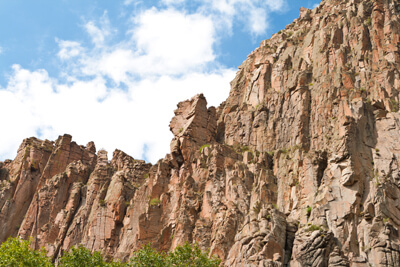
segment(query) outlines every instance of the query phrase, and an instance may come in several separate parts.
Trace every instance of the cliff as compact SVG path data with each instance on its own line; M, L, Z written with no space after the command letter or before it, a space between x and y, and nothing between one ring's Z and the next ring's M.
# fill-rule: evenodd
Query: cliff
M229 98L217 108L208 108L203 94L179 104L170 125L174 137L171 143L171 153L153 165L137 160L118 150L114 151L112 160L108 162L105 150L97 152L93 142L79 147L67 134L52 142L30 138L23 141L14 160L0 163L0 242L10 236L33 237L36 248L44 246L55 260L63 251L81 243L91 250L99 250L110 257L127 260L132 252L150 242L159 250L169 250L186 241L198 242L201 247L220 257L226 266L400 266L400 124L399 103L400 81L400 3L393 0L324 0L315 10L301 9L300 17L270 39L263 42L243 63L232 83Z

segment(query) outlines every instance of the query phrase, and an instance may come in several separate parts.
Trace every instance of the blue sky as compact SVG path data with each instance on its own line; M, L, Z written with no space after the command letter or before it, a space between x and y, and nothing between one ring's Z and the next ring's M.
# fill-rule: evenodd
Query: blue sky
M53 140L59 135L69 132L80 145L94 140L98 148L105 148L111 154L116 147L137 158L143 158L154 163L169 152L170 133L168 125L177 103L199 93L204 93L210 105L217 105L227 98L229 91L229 82L233 79L238 67L250 52L259 46L260 42L281 29L298 17L300 6L314 8L319 2L312 0L174 0L101 0L40 0L36 1L20 0L0 0L0 110L4 127L0 134L0 159L13 158L22 139L31 136Z

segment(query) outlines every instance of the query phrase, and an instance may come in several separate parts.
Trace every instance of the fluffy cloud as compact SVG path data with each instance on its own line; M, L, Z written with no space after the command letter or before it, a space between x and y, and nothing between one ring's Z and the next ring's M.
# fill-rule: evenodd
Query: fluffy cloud
M100 19L98 23L100 25L97 25L94 21L90 21L85 24L84 27L89 35L90 35L92 41L95 46L102 46L107 38L111 36L114 30L111 28L109 19L106 11L103 15Z
M318 2L316 3L314 3L311 8L313 9L319 6L321 4Z
M234 22L239 22L244 25L245 30L249 31L252 35L260 35L265 34L268 27L269 14L272 12L281 12L287 10L287 0L189 0L160 0L158 6L164 6L177 9L184 12L188 6L195 7L195 12L209 17L220 34L232 33ZM125 0L124 4L128 5L132 4L136 6L144 5L145 1L137 0Z
M131 26L125 34L125 39L118 42L112 41L115 31L111 25L106 11L98 20L85 22L83 28L91 40L91 44L69 40L56 40L59 47L57 55L62 67L60 77L50 77L46 70L27 70L18 65L13 65L13 71L5 88L0 88L0 112L7 115L2 116L2 122L8 130L0 132L0 159L12 158L23 138L33 136L54 140L59 134L70 133L78 143L83 144L93 140L99 148L104 148L111 153L117 147L137 158L145 158L154 163L169 152L169 143L172 137L168 125L178 102L189 98L198 93L204 93L210 105L218 106L229 95L229 82L234 78L235 70L219 65L214 49L220 36L230 32L235 21L240 21L252 34L263 35L268 27L269 12L283 10L286 0L194 0L198 7L196 12L185 10L185 0L161 0L162 6L139 10L126 24ZM126 4L139 5L141 1L125 0Z
M161 66L161 69L167 69L175 73L180 73L185 72L193 67L197 67L214 60L213 48L214 40L214 27L210 18L197 14L187 15L184 13L173 10L166 10L162 11L152 8L139 16L135 21L136 26L133 35L133 40L136 44L139 52L143 53L144 57L140 60L154 66L158 66L157 61L167 65Z
M188 14L171 9L161 10L153 8L142 13L134 20L125 40L113 45L108 44L107 39L111 31L106 16L101 17L101 22L93 21L86 23L85 27L95 46L91 48L75 41L57 40L59 47L58 56L66 66L64 75L62 80L52 77L44 70L29 71L17 65L13 66L13 72L6 87L0 90L0 112L10 114L4 122L10 127L0 138L0 146L4 152L0 157L11 157L24 137L33 136L54 140L59 134L70 133L80 145L94 140L98 148L104 148L111 152L117 147L137 158L144 158L155 162L169 152L169 143L172 137L168 126L177 103L203 92L211 105L218 106L229 94L229 83L233 78L236 71L216 65L213 48L215 31L212 22L207 16Z
M183 12L179 12L173 9L163 10L152 8L140 14L133 20L132 28L129 32L129 39L113 46L104 47L104 49L94 51L94 54L84 56L81 60L83 64L81 69L83 74L90 75L95 75L99 73L111 79L118 84L122 82L129 83L133 75L143 77L158 75L180 75L194 71L204 71L209 65L214 63L215 56L213 50L215 32L212 21L207 17L196 14L188 15ZM97 34L102 36L102 30Z
M62 60L66 60L71 58L79 56L83 51L83 49L80 44L80 43L72 41L68 41L60 40L56 39L57 44L58 42L59 48L58 57Z
M218 29L222 33L227 32L231 32L234 21L241 21L245 26L248 31L255 35L260 35L265 34L268 27L268 15L270 12L283 11L286 7L286 0L207 0L194 0L194 2L198 4L200 12L211 17ZM171 6L183 8L182 0L163 0L162 2L168 6Z
M177 78L166 76L161 76L156 79L144 79L132 83L128 89L108 88L105 79L99 77L88 81L76 81L67 85L50 78L46 71L42 70L31 72L16 65L11 79L7 87L0 91L0 112L10 114L1 120L7 127L7 131L3 131L0 140L0 146L5 153L0 157L10 157L10 152L14 153L21 140L28 136L36 136L39 132L43 138L54 139L60 134L70 133L78 143L85 144L89 141L94 140L99 148L104 148L111 152L116 148L121 149L137 158L145 157L153 162L164 156L169 150L169 143L172 136L169 132L168 125L178 102L189 98L198 93L203 92L209 100L209 104L217 105L226 99L229 89L229 82L235 73L231 70L225 70L213 73L193 73ZM143 150L146 145L147 151Z

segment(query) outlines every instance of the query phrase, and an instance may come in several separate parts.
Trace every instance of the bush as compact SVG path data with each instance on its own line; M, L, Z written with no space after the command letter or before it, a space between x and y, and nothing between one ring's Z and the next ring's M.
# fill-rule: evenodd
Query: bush
M24 240L17 238L8 238L6 242L2 243L0 247L0 266L15 267L19 266L34 267L38 266L45 267L49 267L53 266L49 258L46 257L46 252L44 249L38 250L31 250L30 245L31 240Z
M157 206L161 203L160 199L156 198L154 198L150 200L150 205L153 206Z
M187 242L182 246L178 246L174 251L169 253L167 257L167 261L170 266L183 267L187 266L200 267L218 267L221 261L218 258L214 257L209 258L206 253L203 253L197 244L192 245Z
M78 247L72 247L70 251L65 253L60 259L58 267L83 267L81 266L88 267L118 267L124 265L116 262L107 263L103 258L99 251L92 254L90 250L81 245Z
M320 226L316 225L312 225L314 224L310 225L308 229L306 229L306 232L312 232L317 230L319 231L323 231L323 230Z
M192 245L186 242L183 246L178 246L174 251L167 254L158 252L148 244L140 250L134 253L134 254L130 261L129 266L136 267L147 267L149 266L156 267L215 267L219 266L221 260L215 257L209 258L206 253L202 252L200 248L196 244Z
M199 150L200 153L202 153L203 149L207 147L208 147L212 146L209 144L205 144L201 146Z
M152 248L150 244L148 244L145 246L140 250L134 253L133 256L130 260L129 266L136 267L145 267L149 266L156 267L162 267L167 265L166 258L166 254L157 252L154 248Z
M307 206L306 213L307 213L307 217L310 217L312 209L310 206Z
M94 253L82 246L71 248L70 252L65 252L63 256L59 259L58 266L63 267L146 267L216 267L220 265L221 260L215 257L208 258L207 254L201 251L197 244L193 245L186 243L182 246L178 246L173 252L166 253L157 251L148 244L138 251L134 253L129 263L111 262L106 262L103 258L99 251ZM46 253L45 249L35 250L30 249L30 241L24 240L17 238L10 238L0 246L0 267L53 267L50 258L46 257Z

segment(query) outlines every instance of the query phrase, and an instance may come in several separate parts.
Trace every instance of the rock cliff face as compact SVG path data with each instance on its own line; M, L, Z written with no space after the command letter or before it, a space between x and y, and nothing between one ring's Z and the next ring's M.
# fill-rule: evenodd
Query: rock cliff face
M133 251L150 242L159 250L168 250L186 241L198 242L201 247L220 257L226 266L400 266L400 126L399 103L400 81L400 3L393 0L325 0L315 10L301 9L300 17L255 50L240 67L236 77L232 82L229 98L217 108L208 108L203 94L179 104L170 125L174 138L171 143L171 153L153 165L137 160L116 149L109 163L105 151L97 151L93 142L80 147L66 134L54 142L30 138L23 141L14 160L0 163L0 242L9 236L34 237L34 245L38 248L44 245L54 259L74 245L83 244L91 250L99 250L110 257L127 260Z

